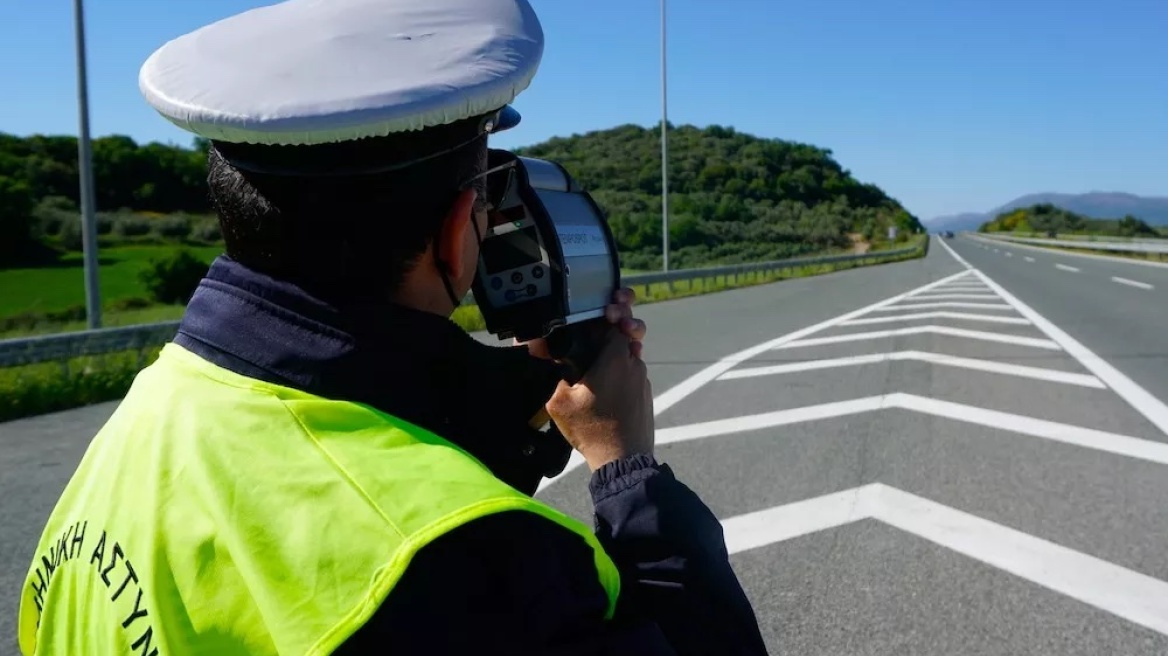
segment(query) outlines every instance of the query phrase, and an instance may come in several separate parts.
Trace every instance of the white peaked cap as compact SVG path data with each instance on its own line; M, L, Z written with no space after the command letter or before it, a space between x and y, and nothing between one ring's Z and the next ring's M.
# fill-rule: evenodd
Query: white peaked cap
M150 56L140 70L139 86L148 103L173 124L196 135L228 143L278 145L309 145L335 143L424 129L505 110L482 125L483 132L499 131L518 122L518 114L507 105L532 82L543 53L543 31L528 0L289 0L230 17L168 42Z

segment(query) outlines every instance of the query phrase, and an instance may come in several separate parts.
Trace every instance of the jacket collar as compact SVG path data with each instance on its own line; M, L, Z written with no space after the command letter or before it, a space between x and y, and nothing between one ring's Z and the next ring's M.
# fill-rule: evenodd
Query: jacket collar
M188 304L175 341L209 361L240 374L324 397L363 403L425 428L467 450L509 485L533 494L541 477L561 472L571 451L558 432L543 433L528 427L528 420L541 409L562 376L557 365L530 356L525 347L502 347L481 343L447 318L389 303L349 302L342 305L327 302L298 286L253 271L223 255L214 262Z

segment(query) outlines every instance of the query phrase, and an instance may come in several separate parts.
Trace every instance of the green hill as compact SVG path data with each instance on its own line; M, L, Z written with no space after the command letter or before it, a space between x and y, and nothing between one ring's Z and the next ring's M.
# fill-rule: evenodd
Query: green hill
M856 238L878 243L885 239L890 225L898 226L901 238L921 227L919 221L878 187L858 181L832 158L829 150L794 142L763 139L722 127L669 127L670 247L672 268L783 258L851 247ZM589 190L608 214L627 269L658 269L661 261L661 211L660 130L628 125L559 139L517 150L520 154L559 161Z
M670 127L670 232L671 266L676 268L780 258L851 248L855 241L883 242L889 226L898 225L902 237L920 227L919 221L876 186L857 181L832 158L829 150L794 142L762 139L721 127ZM128 137L114 135L93 140L93 150L100 232L103 245L188 243L213 244L219 240L206 200L204 143L189 149L159 144L138 145ZM659 269L661 230L659 130L627 125L607 130L552 140L518 150L523 154L559 161L592 192L608 215L619 242L625 269ZM0 268L40 264L81 247L75 218L78 199L76 137L37 135L23 138L0 133Z
M979 228L979 232L996 232L1043 233L1124 237L1161 237L1161 233L1141 219L1129 215L1121 219L1102 219L1085 216L1049 203L1041 203L1030 206L1014 209L1002 212L993 219L982 224Z

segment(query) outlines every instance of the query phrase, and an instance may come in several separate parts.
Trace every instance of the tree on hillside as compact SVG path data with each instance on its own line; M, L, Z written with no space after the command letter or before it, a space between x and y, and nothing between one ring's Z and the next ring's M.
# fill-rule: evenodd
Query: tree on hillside
M31 189L22 181L0 174L0 266L10 266L20 262L34 243L32 212L35 202Z
M920 221L876 186L857 181L832 158L829 150L801 143L763 139L716 125L705 129L685 126L670 129L670 237L671 257L682 266L712 261L731 262L794 256L851 245L850 233L860 233L883 240L890 225L906 235L921 229ZM555 139L519 150L520 154L561 162L605 208L628 267L657 268L661 254L659 129L625 125L613 129Z
M1035 232L1049 234L1080 234L1129 237L1158 237L1160 233L1141 219L1128 215L1120 219L1096 219L1086 217L1048 203L1043 203L1002 213L979 228L980 232Z
M721 125L704 128L670 125L670 232L671 260L682 266L782 258L850 247L856 233L876 242L885 239L891 225L905 235L921 229L919 220L875 185L858 181L833 158L830 150L803 143L755 137ZM521 154L558 161L591 191L609 218L627 268L658 268L661 256L661 185L659 145L660 127L626 126L554 139L519 150ZM201 214L209 211L205 188L207 140L195 139L190 149L155 143L140 145L127 136L113 135L93 140L98 212L126 214L123 210ZM45 235L61 223L69 207L78 205L76 137L37 136L22 138L0 134L0 173L28 190ZM117 236L135 236L151 228L139 218L127 216L103 224ZM184 226L175 221L175 231L153 232L171 238ZM63 245L72 233L58 237ZM33 210L23 209L21 221Z

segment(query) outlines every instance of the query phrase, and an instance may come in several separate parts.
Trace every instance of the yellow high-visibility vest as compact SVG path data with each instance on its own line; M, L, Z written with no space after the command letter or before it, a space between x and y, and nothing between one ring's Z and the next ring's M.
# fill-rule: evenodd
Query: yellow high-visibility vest
M389 595L418 550L448 531L491 513L516 510L533 512L572 531L593 548L597 575L609 598L608 614L611 618L619 592L619 574L588 526L503 483L470 454L433 433L364 405L328 399L245 377L216 366L174 344L167 344L157 361L140 373L127 397L94 439L48 520L21 592L17 639L24 654L100 655L109 654L329 654L358 630Z

